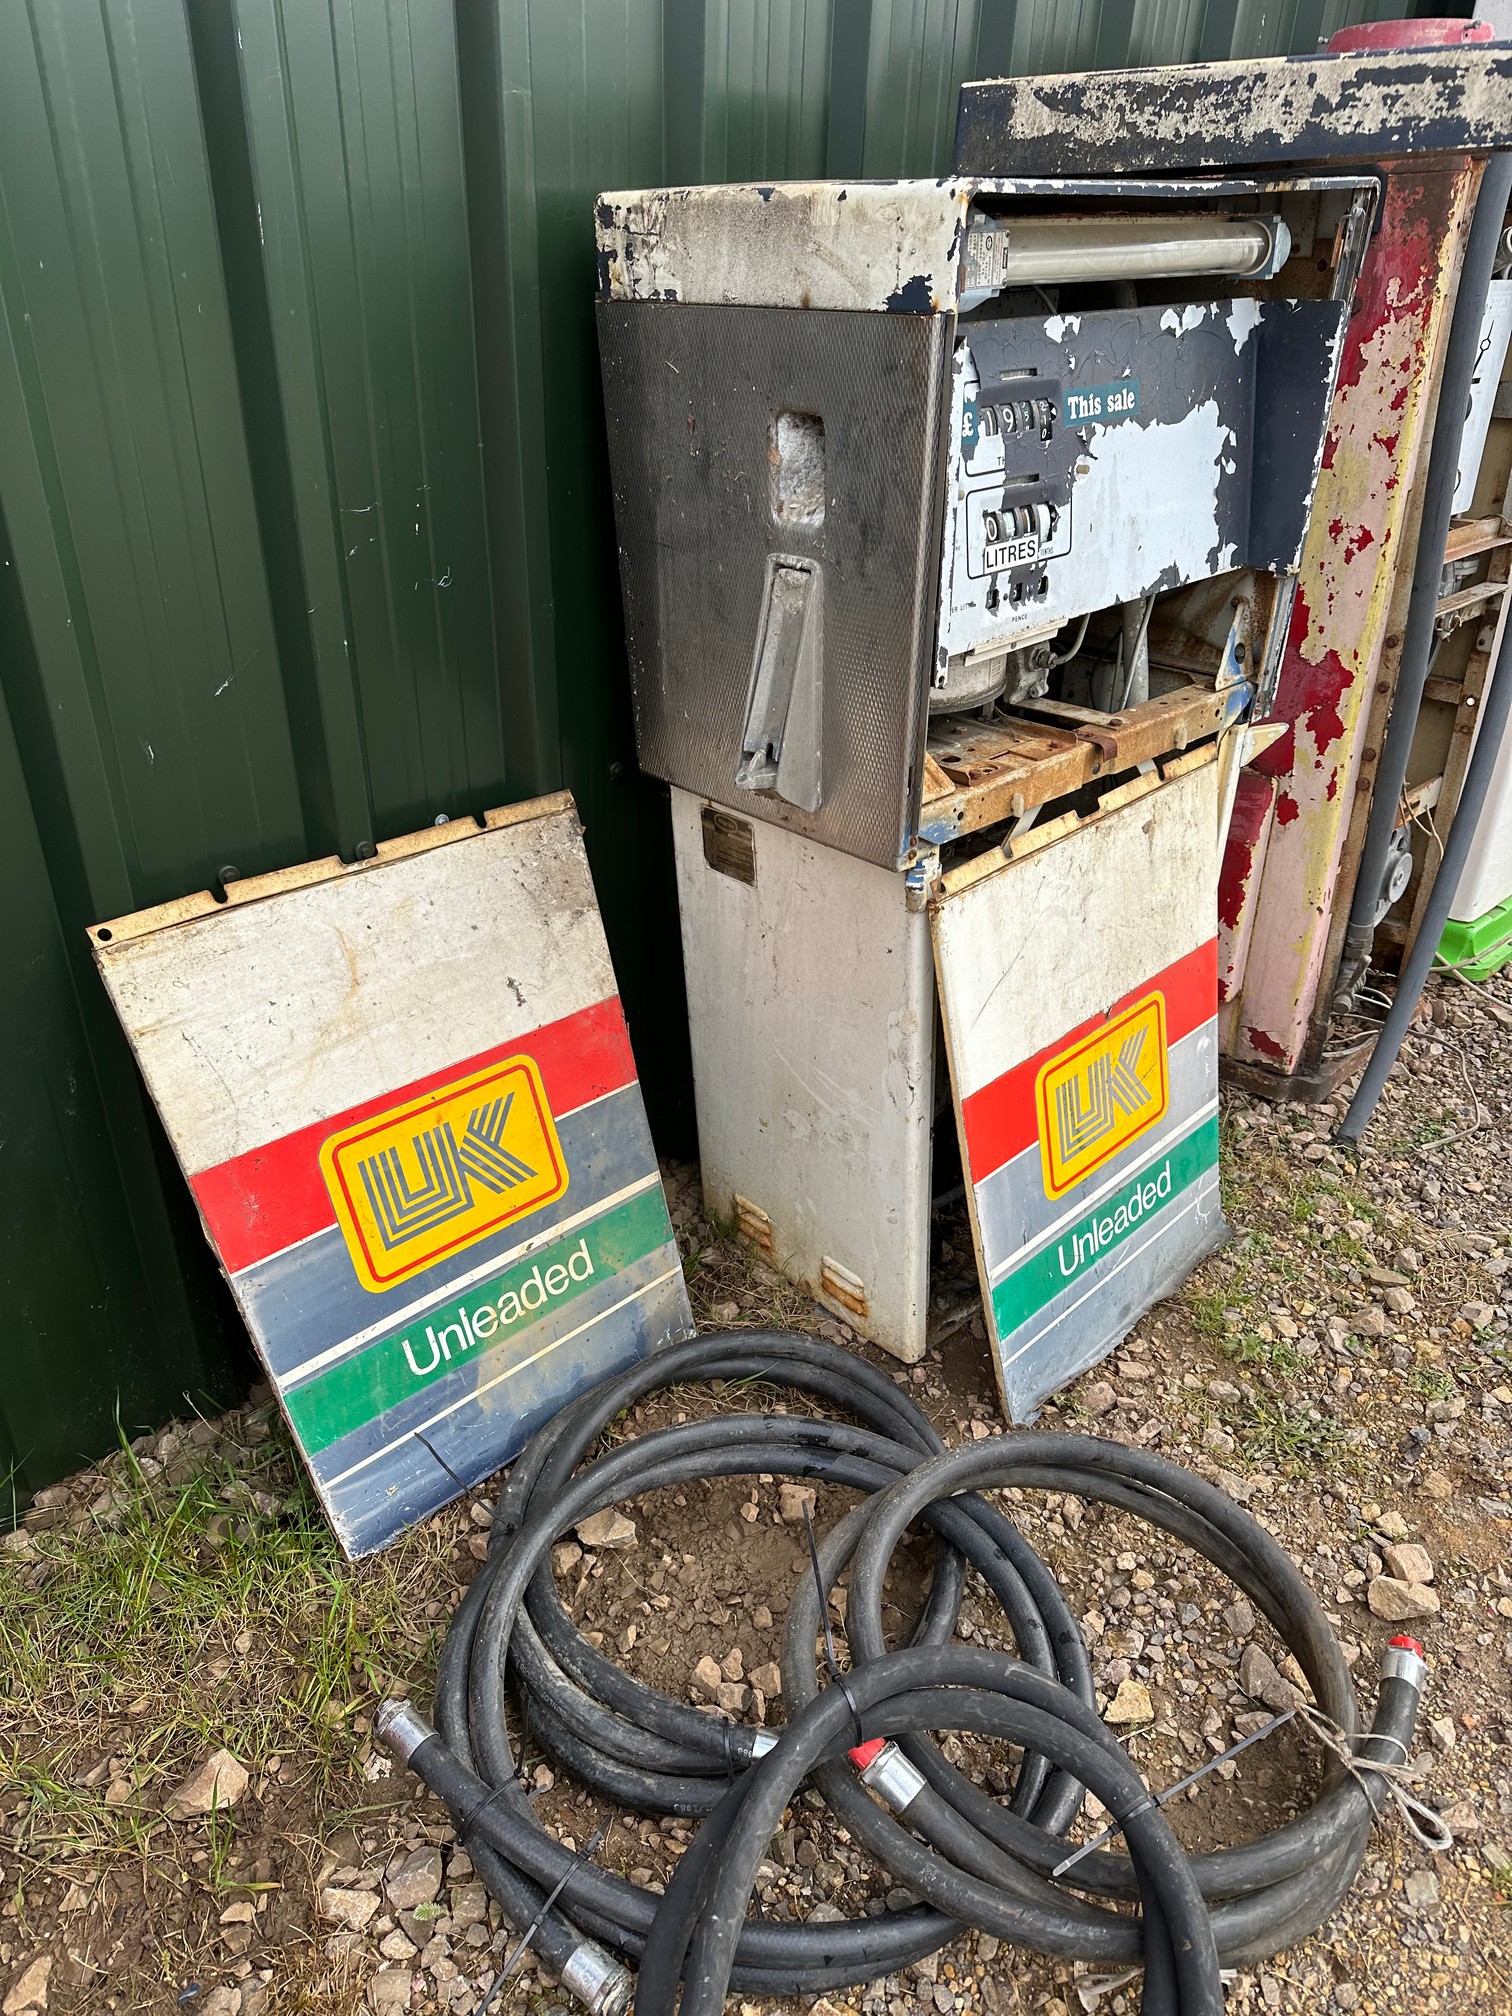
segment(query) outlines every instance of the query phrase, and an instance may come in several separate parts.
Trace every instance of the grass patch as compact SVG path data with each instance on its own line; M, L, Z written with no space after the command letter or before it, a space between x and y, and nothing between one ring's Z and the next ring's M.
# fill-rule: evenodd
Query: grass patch
M359 1770L371 1751L357 1719L390 1684L430 1665L444 1617L426 1618L427 1603L450 1582L446 1540L426 1527L372 1562L347 1564L279 1430L253 1418L254 1445L182 1442L165 1469L124 1451L101 1466L103 1494L85 1523L36 1533L30 1550L0 1552L0 1663L4 1670L0 1779L28 1801L22 1843L40 1858L68 1847L142 1851L165 1792L209 1750L224 1745L256 1776L274 1754L285 1761L281 1782L310 1781L316 1793ZM210 1868L223 1868L234 1821L230 1814L213 1824Z
M1200 1293L1188 1291L1186 1299L1195 1326L1200 1333L1214 1340L1222 1340L1226 1335L1229 1327L1225 1312L1230 1299L1219 1292Z

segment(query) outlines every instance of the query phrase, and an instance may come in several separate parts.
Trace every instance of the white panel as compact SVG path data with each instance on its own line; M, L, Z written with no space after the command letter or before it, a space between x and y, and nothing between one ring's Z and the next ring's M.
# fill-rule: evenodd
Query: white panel
M954 998L971 1006L954 1027L952 1065L958 1099L964 1099L1213 936L1216 926L1215 857L1217 766L1209 763L1123 811L998 871L1019 920L1010 940L982 928L983 904L947 901L933 923L942 971L950 970Z
M1461 922L1472 922L1512 898L1512 719L1504 730L1488 791L1449 914Z
M1450 507L1456 516L1471 509L1492 416L1492 412L1512 331L1512 278L1489 283L1468 407L1461 438L1456 487Z
M574 813L568 812L470 836L447 847L366 866L112 946L103 958L115 1002L184 1168L191 1175L519 1034L540 1027L618 992ZM214 1045L198 1039L208 1004L213 1004Z
M923 1355L926 1314L933 1067L934 997L928 919L906 908L904 878L762 822L755 825L756 880L751 885L713 868L704 860L700 798L674 789L671 793L704 1188L713 1210L733 1216L737 1196L757 1206L770 1220L773 1258L791 1277L817 1288L826 1259L861 1281L869 1313L863 1317L829 1296L830 1306L872 1341L909 1360Z
M1005 459L1002 436L983 432L971 447L962 445L966 404L979 389L968 336L957 342L954 360L946 524L942 553L940 645L951 655L1009 645L1056 628L1069 618L1143 595L1158 581L1202 579L1237 564L1232 547L1220 547L1220 476L1243 450L1214 397L1208 397L1176 419L1088 427L1076 462L1069 506L1050 540L1017 541L1011 560L1049 560L1047 595L1016 608L996 601L1000 560L989 563L983 513L1002 502ZM1258 304L1242 299L1166 312L1172 343L1164 368L1173 382L1185 383L1182 337L1225 315L1236 354L1242 352L1258 319ZM1081 325L1079 316L1051 317L1045 326L1053 341L1072 344Z
M263 877L220 906L202 896L92 928L94 957L194 1193L203 1223L339 1538L352 1557L371 1551L511 1460L533 1429L588 1386L691 1330L691 1317L575 812L565 794L474 823L402 837L371 863L322 862Z
M1030 1419L1043 1398L1114 1348L1149 1305L1169 1294L1223 1235L1218 1176L1216 1000L1217 764L1210 760L1044 847L945 895L932 905L940 994L990 1343L1005 1409L1015 1423Z

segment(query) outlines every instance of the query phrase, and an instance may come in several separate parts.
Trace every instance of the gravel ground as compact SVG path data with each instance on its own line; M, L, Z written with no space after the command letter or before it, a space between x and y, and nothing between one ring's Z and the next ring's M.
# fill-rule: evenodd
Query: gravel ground
M427 1700L440 1630L486 1548L487 1494L454 1507L374 1564L340 1564L262 1394L242 1413L153 1437L41 1499L0 1555L0 2005L5 2013L184 2009L196 2016L272 2016L284 2010L478 2011L511 1942L440 1809L373 1751L369 1715L396 1686ZM1382 1824L1349 1902L1319 1937L1230 1982L1231 2008L1294 2012L1512 2010L1512 1338L1512 979L1481 990L1439 981L1359 1159L1328 1145L1337 1112L1224 1100L1226 1209L1236 1237L1099 1368L1046 1408L1043 1420L1157 1448L1220 1482L1278 1535L1331 1613L1368 1704L1392 1615L1408 1616L1431 1654L1418 1791L1451 1825L1454 1848L1430 1858L1393 1817ZM1173 1543L1077 1500L1009 1493L1013 1511L1070 1591L1092 1648L1102 1702L1152 1784L1171 1783L1288 1704L1301 1675L1236 1591ZM756 1720L781 1720L777 1660L787 1599L802 1565L796 1502L777 1480L731 1480L627 1503L631 1545L563 1543L557 1575L581 1625L648 1681ZM1135 2009L1138 1990L969 1936L904 1975L816 2006L819 2016L1004 2016ZM908 1373L876 1354L954 1442L1003 1432L979 1318L956 1314L970 1237L960 1215L938 1225L939 1347ZM702 1219L695 1170L669 1169L666 1183L702 1324L809 1323L843 1344L855 1339ZM1190 1846L1214 1845L1270 1826L1311 1793L1321 1754L1294 1722L1211 1773L1170 1811ZM884 1909L891 1888L807 1793L794 1802L762 1873L762 1907L785 1918ZM602 1859L644 1884L664 1882L692 1829L620 1814ZM543 1812L574 1843L606 1816L533 1753L526 1759ZM683 1392L650 1400L626 1426L636 1433L699 1407L749 1407L752 1397ZM529 1960L491 2007L553 2011L554 1987ZM963 1609L962 1635L1003 1643L979 1584ZM1001 1789L1001 1758L953 1740L946 1751ZM902 1597L928 1573L923 1541L905 1553ZM815 1511L822 1528L849 1500L824 1490Z

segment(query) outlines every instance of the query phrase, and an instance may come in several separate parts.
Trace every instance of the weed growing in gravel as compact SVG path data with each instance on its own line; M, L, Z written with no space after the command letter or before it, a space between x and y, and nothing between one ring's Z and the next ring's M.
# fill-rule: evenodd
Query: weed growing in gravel
M1202 1334L1214 1339L1221 1339L1226 1333L1225 1296L1217 1292L1200 1293L1189 1292L1186 1299L1197 1328Z
M1296 1476L1338 1459L1345 1445L1342 1428L1308 1402L1294 1404L1277 1397L1260 1394L1246 1406L1246 1417L1235 1425L1240 1450L1250 1461L1274 1463Z
M1266 1338L1253 1331L1244 1330L1228 1336L1222 1345L1227 1355L1241 1366L1256 1366L1278 1377L1290 1377L1296 1374L1306 1362L1302 1354L1286 1339Z
M1444 1368L1429 1366L1418 1366L1406 1373L1406 1383L1410 1389L1430 1399L1448 1399L1459 1391L1458 1383L1453 1374Z

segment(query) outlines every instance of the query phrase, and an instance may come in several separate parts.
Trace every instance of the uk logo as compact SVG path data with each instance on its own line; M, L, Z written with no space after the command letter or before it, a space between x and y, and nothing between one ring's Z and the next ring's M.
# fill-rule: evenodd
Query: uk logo
M1153 1126L1166 1112L1168 1101L1167 1046L1163 995L1154 993L1040 1069L1036 1090L1043 1175L1047 1194L1055 1198L1073 1187Z
M533 1060L522 1055L331 1135L319 1152L322 1173L359 1280L372 1292L382 1292L502 1226L556 1201L567 1189L567 1168L540 1076Z

